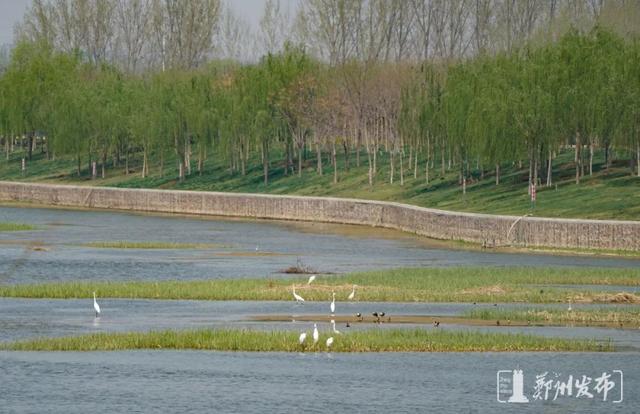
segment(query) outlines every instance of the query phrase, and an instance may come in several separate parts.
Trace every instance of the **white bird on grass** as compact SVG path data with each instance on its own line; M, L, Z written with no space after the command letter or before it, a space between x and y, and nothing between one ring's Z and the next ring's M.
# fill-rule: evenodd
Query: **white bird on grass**
M305 302L305 299L296 293L295 289L295 285L292 287L293 291L293 295L296 302L301 303Z
M341 334L341 332L340 331L336 329L336 325L335 320L332 319L331 321L332 329L335 334Z
M93 293L93 305L95 312L95 317L98 318L101 312L100 307L96 300L96 295L94 291Z
M329 348L330 348L334 341L334 338L333 337L329 337L326 341L326 347Z
M334 314L335 312L335 292L332 292L332 301L330 305L331 314Z
M305 342L307 335L307 334L308 333L304 332L300 334L299 339L299 343L301 346Z
M307 285L310 285L314 280L315 282L316 276L317 275L311 275L308 280Z
M318 342L319 338L319 333L317 328L317 324L315 323L314 322L313 339L314 345Z
M356 285L353 285L352 291L348 296L348 300L353 300L355 296L355 289Z

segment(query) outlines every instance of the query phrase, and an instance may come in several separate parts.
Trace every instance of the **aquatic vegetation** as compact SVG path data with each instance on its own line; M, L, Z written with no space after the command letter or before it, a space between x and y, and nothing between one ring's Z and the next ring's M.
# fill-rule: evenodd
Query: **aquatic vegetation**
M538 309L534 308L526 309L475 309L466 313L465 316L474 319L506 321L552 324L583 324L592 326L596 325L601 326L630 326L637 327L640 323L640 307L625 308L613 310L605 309Z
M94 290L102 297L124 298L215 300L293 300L291 285L295 284L297 293L309 301L327 301L332 291L336 291L336 301L346 300L355 285L359 286L355 301L444 302L476 302L480 303L513 302L541 303L572 302L588 302L619 303L619 295L612 291L605 292L593 287L608 285L640 286L640 269L556 268L486 267L451 267L447 268L416 268L394 269L338 275L319 275L313 284L307 285L308 277L257 279L233 279L182 281L172 280L155 282L151 281L92 282L87 281L34 284L0 285L0 297L51 298L90 298ZM591 289L561 288L552 285L591 285Z
M172 330L156 331L141 333L136 332L124 333L101 333L59 338L45 338L0 344L0 349L7 350L34 351L109 351L143 349L184 349L230 351L277 352L327 351L326 340L330 335L322 333L316 346L309 342L299 343L299 333L294 331L257 331L233 329L202 329L180 331ZM422 330L381 330L375 329L334 337L330 352L477 352L548 351L613 351L612 343L598 343L594 341L558 339L519 334L484 333L464 331Z
M147 241L98 241L81 244L85 247L100 248L125 249L201 249L218 248L223 246L218 244L198 243L181 243L169 242Z
M5 222L0 222L0 232L5 231L18 231L35 230L36 228L35 226L28 224L19 223Z

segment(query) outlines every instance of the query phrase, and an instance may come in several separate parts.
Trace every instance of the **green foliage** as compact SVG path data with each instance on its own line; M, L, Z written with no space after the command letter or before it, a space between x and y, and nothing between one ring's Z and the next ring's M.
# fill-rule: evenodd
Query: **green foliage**
M346 298L356 283L358 301L449 302L526 302L535 303L568 302L577 298L584 301L606 302L614 299L610 291L598 291L597 286L606 285L638 286L640 282L640 271L627 269L524 268L510 267L487 268L481 267L396 269L358 273L337 276L323 275L311 286L306 285L306 278L276 279L272 280L258 279L141 282L137 281L117 282L89 282L85 281L37 284L23 284L0 286L0 297L61 298L90 298L95 290L100 297L128 298L211 300L293 300L291 288L295 283L297 292L309 301L326 301L334 290L339 301ZM553 285L591 285L591 289L559 288Z
M539 351L614 351L611 343L599 344L594 341L559 339L520 334L485 333L469 331L460 332L439 330L428 331L423 329L367 330L334 337L334 343L329 350L325 344L328 334L321 334L318 344L313 345L309 339L302 345L298 344L298 332L276 331L269 332L227 329L176 330L170 330L141 333L101 333L70 337L36 339L10 343L0 343L0 349L20 351L109 351L147 349L183 349L254 352L315 352L320 351L343 352L488 352Z
M19 43L6 72L0 78L0 134L7 149L9 141L24 145L31 160L34 140L40 143L48 159L67 157L74 160L78 176L91 169L91 161L97 161L104 170L125 165L125 175L134 170L146 179L154 163L163 179L165 170L181 170L180 184L192 173L192 157L197 157L197 175L205 175L207 159L225 167L206 179L212 184L226 174L245 176L251 173L253 163L260 165L261 180L266 188L272 176L291 173L296 158L300 177L310 158L308 150L315 146L318 176L322 173L323 155L335 164L334 187L339 183L337 162L344 167L343 178L349 173L349 157L367 149L371 187L378 172L377 158L389 157L392 175L399 165L403 175L407 151L417 177L418 161L428 180L429 170L439 165L442 178L453 165L460 183L472 182L473 171L496 171L496 185L504 168L529 160L529 185L544 177L551 186L557 154L576 145L576 181L584 172L584 147L604 149L607 171L613 157L634 159L640 165L640 41L623 39L596 26L590 33L570 32L557 41L540 46L524 45L521 49L454 62L425 62L418 66L347 63L331 68L311 59L302 49L288 46L279 54L265 56L259 63L244 65L216 62L199 69L130 75L106 64L87 63L77 55L58 52L45 43ZM336 160L340 143L344 148L344 162ZM285 157L282 163L273 163L274 153ZM129 162L142 157L141 166ZM429 188L422 188L424 198Z

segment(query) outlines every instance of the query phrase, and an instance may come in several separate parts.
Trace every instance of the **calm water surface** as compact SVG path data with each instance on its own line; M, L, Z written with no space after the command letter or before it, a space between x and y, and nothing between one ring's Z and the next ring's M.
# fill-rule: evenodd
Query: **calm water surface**
M638 267L640 260L629 259L516 254L454 250L431 244L425 239L390 230L338 225L249 220L230 220L194 217L134 214L118 212L9 207L0 207L0 221L30 223L40 227L35 231L0 233L0 280L11 283L41 282L67 280L135 280L232 278L277 276L283 269L297 264L298 260L320 272L345 272L380 268L424 266L490 265ZM89 248L81 245L90 242L119 240L188 243L212 243L220 247L202 250L184 249L157 250Z
M549 412L568 413L640 413L640 354L487 353L385 354L337 354L237 353L182 351L136 351L132 352L51 353L0 352L0 371L2 375L1 411L6 412L96 413L101 412L192 412L247 413L303 412L404 413L440 412L453 413ZM617 376L610 379L616 383L606 402L591 388L594 399L580 398L561 396L555 401L533 400L536 375L546 372L566 381L569 375L594 378L617 369L624 371L623 402L616 405L609 401L620 397ZM531 401L527 404L502 404L497 401L496 384L497 370L523 369L523 393Z

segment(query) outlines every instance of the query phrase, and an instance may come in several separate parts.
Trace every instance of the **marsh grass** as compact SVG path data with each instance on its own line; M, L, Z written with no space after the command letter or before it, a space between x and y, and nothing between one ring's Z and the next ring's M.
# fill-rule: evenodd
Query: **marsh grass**
M0 349L22 351L111 351L145 349L179 349L262 352L281 352L328 351L325 342L328 335L322 334L317 346L309 342L302 346L298 344L298 332L282 331L269 332L231 329L202 329L180 331L170 330L141 333L101 333L70 337L56 338L47 338L0 344ZM611 343L598 344L594 341L572 340L538 337L530 335L518 334L485 333L464 331L422 330L381 330L375 329L334 337L335 341L330 352L483 352L490 351L501 352L524 351L613 351Z
M327 301L331 299L331 292L335 290L338 301L345 301L353 286L357 284L355 300L379 302L391 301L406 302L517 302L540 303L569 302L615 302L616 295L595 289L580 290L549 287L545 285L609 285L640 286L640 269L554 268L493 267L459 267L455 268L430 268L396 269L337 275L320 275L312 285L308 286L306 276L289 279L251 279L180 281L172 280L155 282L139 281L107 282L72 282L33 284L0 285L0 297L50 298L89 298L95 290L100 297L123 298L214 300L292 300L291 284L296 284L296 291L308 301Z
M169 242L147 241L135 242L137 241L98 241L81 244L85 247L98 248L123 249L204 249L219 248L224 246L218 244L196 243L181 243Z
M35 230L36 228L35 226L28 224L19 223L5 222L0 222L0 232L7 231L20 231Z
M533 308L529 309L514 310L500 309L479 309L466 312L465 316L473 319L510 321L519 322L526 322L550 324L561 324L574 323L578 324L607 326L616 325L630 325L636 328L640 322L640 307L633 307L630 309L618 309L614 310L600 309L577 310L559 309L537 309Z

